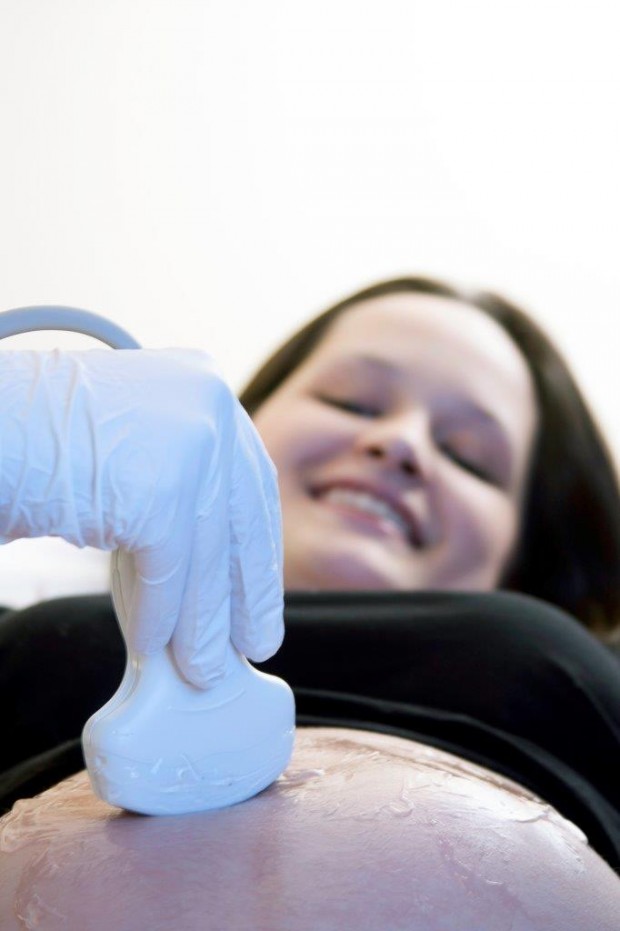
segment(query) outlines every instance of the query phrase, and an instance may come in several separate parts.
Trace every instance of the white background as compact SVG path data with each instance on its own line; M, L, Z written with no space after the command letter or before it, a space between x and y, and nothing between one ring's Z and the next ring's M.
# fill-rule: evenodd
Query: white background
M346 293L382 277L410 273L436 274L466 285L492 287L521 303L540 320L564 351L620 459L620 413L616 357L620 292L619 252L620 58L617 53L616 3L597 0L460 0L311 0L0 0L0 309L36 303L64 303L96 311L116 320L147 346L188 345L209 349L236 388L270 349L306 318ZM48 345L44 337L19 337L14 345ZM61 336L62 346L84 345L77 337Z

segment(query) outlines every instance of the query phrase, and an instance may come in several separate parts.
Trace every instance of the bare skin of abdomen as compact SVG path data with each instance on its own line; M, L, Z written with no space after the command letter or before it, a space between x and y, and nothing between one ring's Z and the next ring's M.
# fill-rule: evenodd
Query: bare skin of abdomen
M588 845L583 833L543 801L512 781L446 752L394 736L340 728L300 728L289 768L274 784L253 799L230 808L181 817L141 817L114 809L94 797L83 772L34 799L20 802L0 823L0 927L4 930L36 928L45 931L255 931L400 931L616 931L620 926L620 879Z

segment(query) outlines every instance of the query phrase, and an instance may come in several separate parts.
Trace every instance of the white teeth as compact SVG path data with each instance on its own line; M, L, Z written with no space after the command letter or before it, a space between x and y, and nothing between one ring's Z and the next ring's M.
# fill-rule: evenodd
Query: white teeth
M382 499L376 497L370 493L341 488L332 488L325 492L321 497L334 503L352 507L358 510L378 516L393 521L406 536L409 532L409 527L401 515Z

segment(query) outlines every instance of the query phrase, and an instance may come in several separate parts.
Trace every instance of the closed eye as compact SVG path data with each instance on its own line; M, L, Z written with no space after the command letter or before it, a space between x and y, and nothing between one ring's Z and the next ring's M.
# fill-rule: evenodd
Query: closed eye
M381 415L381 411L376 407L366 403L347 398L341 398L323 395L317 395L318 399L322 402L351 414L364 417L376 417Z
M467 457L460 453L448 444L441 444L439 448L457 465L473 475L486 482L497 485L499 482L492 472L473 459Z

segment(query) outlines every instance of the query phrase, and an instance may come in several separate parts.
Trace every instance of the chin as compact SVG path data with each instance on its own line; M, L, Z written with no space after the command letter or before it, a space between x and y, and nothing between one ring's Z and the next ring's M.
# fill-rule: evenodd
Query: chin
M413 588L410 580L400 579L395 576L392 562L390 566L391 572L379 565L374 565L369 561L349 552L327 552L323 550L317 554L306 554L303 559L291 559L289 563L290 571L286 570L287 560L285 554L285 588L290 591L299 590L351 591L362 590L401 590Z

